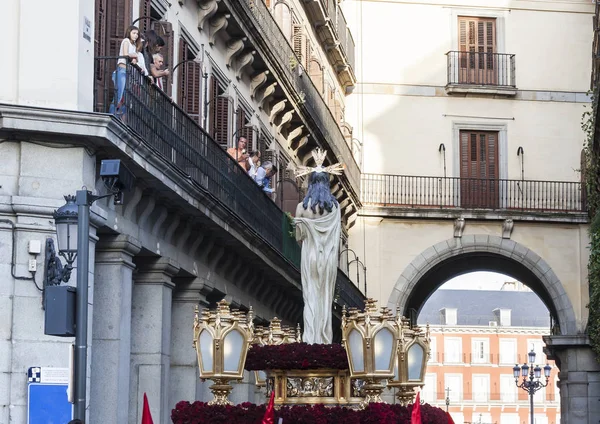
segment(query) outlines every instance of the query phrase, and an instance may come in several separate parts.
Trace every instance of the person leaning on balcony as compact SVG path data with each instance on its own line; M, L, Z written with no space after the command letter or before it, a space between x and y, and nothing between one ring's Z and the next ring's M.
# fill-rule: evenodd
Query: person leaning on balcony
M126 82L126 74L127 58L134 64L136 64L138 59L137 42L139 35L139 29L135 26L131 26L126 30L125 37L120 44L119 56L123 56L117 60L117 68L112 75L112 80L115 87L116 93L115 99L111 105L110 113L115 113L123 116L124 110L123 100Z
M257 184L261 187L264 192L271 194L274 192L274 189L270 187L271 183L272 176L277 172L277 167L269 161L265 161L258 169L256 173L255 180Z
M250 153L250 156L247 161L248 161L248 173L251 178L255 179L256 173L260 165L260 151L256 150Z
M164 59L161 53L155 53L153 56L153 62L150 66L150 72L156 84L160 89L164 91L163 82L163 76L169 76L169 70L162 70L164 63Z
M146 40L142 37L139 37L136 44L136 49L138 53L137 65L142 71L143 75L148 76L149 74L147 69L146 62L143 52L146 44Z
M155 82L159 85L156 79L168 76L170 72L166 69L162 69L165 65L161 51L165 44L164 39L157 34L153 29L145 32L147 42L146 47L144 50L144 55L148 64L150 64L149 69L150 74ZM155 54L161 54L162 63L160 67L157 67L155 63Z
M238 163L243 169L247 171L249 170L248 161L247 161L249 156L246 151L247 141L246 137L240 136L238 139L237 147L232 147L227 149L227 153L238 162Z

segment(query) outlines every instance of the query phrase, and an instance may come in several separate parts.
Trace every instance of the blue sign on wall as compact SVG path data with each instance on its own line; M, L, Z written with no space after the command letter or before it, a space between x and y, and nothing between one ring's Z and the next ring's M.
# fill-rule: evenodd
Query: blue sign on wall
M28 424L67 424L72 418L72 404L68 403L67 390L68 386L65 384L50 384L30 383L28 386Z

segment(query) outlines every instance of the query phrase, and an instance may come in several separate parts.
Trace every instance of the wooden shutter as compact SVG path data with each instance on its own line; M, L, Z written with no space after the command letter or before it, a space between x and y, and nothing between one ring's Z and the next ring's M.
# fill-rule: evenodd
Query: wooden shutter
M242 107L238 107L236 114L236 140L232 140L235 146L239 137L245 137L248 141L247 149L249 151L253 149L253 127L245 127L250 122L250 118L246 112Z
M175 65L174 58L174 36L172 24L166 21L152 21L151 28L165 41L165 45L160 53L163 55L165 68L171 68ZM170 97L172 94L172 77L162 79L164 82L164 90Z
M149 18L152 13L151 0L139 0L140 4L139 14L139 18L143 18L138 21L138 27L141 33L145 33L149 29L150 25L149 24L151 20L147 18Z
M108 47L106 51L106 56L118 56L120 45L125 35L126 29L130 26L131 22L132 0L106 0L106 7L104 10L106 14L106 31L108 42Z
M179 42L179 50L178 59L181 64L177 69L179 73L178 78L178 103L186 113L188 113L200 126L202 121L201 115L202 89L201 85L202 77L201 65L196 62L184 62L194 59L193 54L190 50L186 40L180 37Z
M299 63L304 67L306 67L306 44L305 35L302 26L298 24L294 24L292 28L292 35L294 52L298 59Z
M459 17L458 28L459 26L459 61L460 65L459 78L459 82L473 84L494 84L497 79L496 71L494 73L496 58L494 54L496 51L496 20L492 18Z
M460 168L461 176L461 207L473 207L496 208L498 201L498 133L481 131L460 131L460 152L461 164Z
M229 115L229 99L217 96L225 92L220 86L216 77L212 76L210 85L211 91L210 109L211 121L210 132L214 139L225 149L228 147Z

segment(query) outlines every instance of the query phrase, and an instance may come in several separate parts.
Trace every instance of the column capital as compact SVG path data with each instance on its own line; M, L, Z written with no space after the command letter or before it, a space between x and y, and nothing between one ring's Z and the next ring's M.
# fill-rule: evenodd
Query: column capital
M96 263L121 263L133 269L135 268L135 264L132 262L132 258L141 250L141 243L133 237L120 234L122 235L101 235L98 242L96 244Z
M157 258L151 257L143 257L137 256L134 261L137 269L133 276L134 284L162 284L172 288L176 285L172 282L172 278L179 272L180 266L178 262L170 258L164 257Z
M204 296L200 293L204 286L204 281L200 278L195 278L195 279L181 283L182 282L177 282L176 288L173 292L173 302L193 303L198 304L204 299Z

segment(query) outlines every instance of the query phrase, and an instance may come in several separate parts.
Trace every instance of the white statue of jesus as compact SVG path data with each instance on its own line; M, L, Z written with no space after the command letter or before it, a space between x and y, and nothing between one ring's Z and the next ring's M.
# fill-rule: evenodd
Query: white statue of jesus
M341 221L340 207L337 201L330 191L329 184L329 173L317 162L317 168L311 169L307 194L303 201L297 205L295 220L296 238L302 244L301 255L301 275L304 305L304 326L303 341L310 344L332 344L332 306L337 276Z

